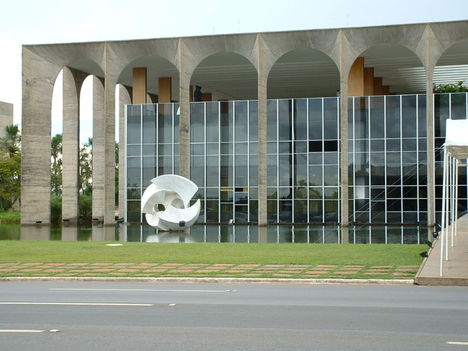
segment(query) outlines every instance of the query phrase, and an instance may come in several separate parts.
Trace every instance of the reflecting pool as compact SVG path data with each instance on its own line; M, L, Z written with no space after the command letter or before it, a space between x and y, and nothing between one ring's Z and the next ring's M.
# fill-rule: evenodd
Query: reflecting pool
M74 241L111 241L160 243L190 243L201 242L222 243L226 242L237 243L341 243L364 244L418 244L426 242L429 228L420 226L352 226L348 227L307 225L270 225L266 227L260 227L253 225L195 225L185 231L175 232L163 232L146 225L133 225L80 227L72 226L55 227L51 226L36 226L0 225L0 240L51 240Z

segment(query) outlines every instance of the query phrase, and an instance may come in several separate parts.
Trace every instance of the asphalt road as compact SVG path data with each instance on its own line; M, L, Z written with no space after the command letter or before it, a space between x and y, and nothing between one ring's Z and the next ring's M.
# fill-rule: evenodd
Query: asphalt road
M0 350L204 350L450 350L468 350L468 288L400 286L242 284L197 284L70 282L0 282Z

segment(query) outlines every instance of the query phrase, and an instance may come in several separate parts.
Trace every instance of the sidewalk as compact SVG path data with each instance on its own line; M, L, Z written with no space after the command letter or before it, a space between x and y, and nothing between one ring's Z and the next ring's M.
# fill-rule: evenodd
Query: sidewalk
M163 264L153 263L49 263L45 264L39 263L0 263L0 277L141 277L188 277L253 278L274 278L297 279L329 278L364 279L413 279L419 267L415 265L401 266L366 266L361 265L279 265L241 264L190 264L168 263Z
M449 238L449 261L443 261L443 273L440 277L440 250L441 240L435 241L433 248L430 252L429 257L423 262L422 267L414 282L420 285L445 285L468 286L468 215L464 215L463 217L459 218L457 223L458 231L455 241L454 248L450 247L450 237ZM450 226L448 233L450 235Z

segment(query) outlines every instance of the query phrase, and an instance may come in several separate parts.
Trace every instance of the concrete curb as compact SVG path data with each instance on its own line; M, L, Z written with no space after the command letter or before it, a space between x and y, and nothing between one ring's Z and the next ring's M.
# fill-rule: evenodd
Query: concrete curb
M306 279L264 278L213 278L209 277L205 278L179 277L157 277L153 278L135 277L1 277L0 282L5 281L78 281L129 282L167 283L223 283L227 284L244 283L296 284L313 285L344 284L367 285L414 285L414 279Z

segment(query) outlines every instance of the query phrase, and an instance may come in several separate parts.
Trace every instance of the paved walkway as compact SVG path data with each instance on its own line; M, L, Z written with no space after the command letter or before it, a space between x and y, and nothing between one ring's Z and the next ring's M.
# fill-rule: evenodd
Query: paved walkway
M437 240L434 244L429 256L423 263L420 271L415 280L416 284L425 285L451 285L468 286L468 214L458 219L457 228L458 233L455 239L454 248L450 247L450 236L449 238L449 261L443 261L443 269L442 276L440 276L440 250L441 240ZM450 227L448 233L450 234Z
M372 278L395 279L406 279L414 277L418 269L418 265L398 266L374 266L352 265L266 265L254 264L191 264L169 263L162 264L154 263L38 263L0 263L0 277L44 277L48 276L61 277L218 277L241 278L299 278L303 279L312 278Z

